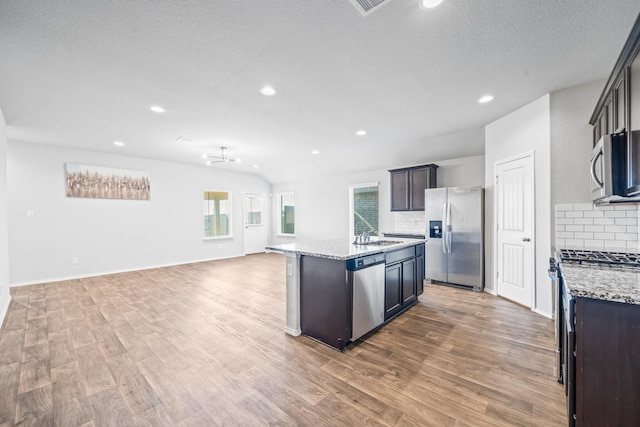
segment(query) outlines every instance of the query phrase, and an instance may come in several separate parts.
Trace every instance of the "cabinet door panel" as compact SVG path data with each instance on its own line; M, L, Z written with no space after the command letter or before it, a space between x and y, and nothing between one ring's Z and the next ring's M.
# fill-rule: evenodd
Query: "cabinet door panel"
M416 290L417 295L422 295L424 288L424 282L423 282L425 275L425 260L423 255L416 257Z
M428 179L429 169L425 168L410 170L409 173L409 180L411 192L410 193L410 210L424 210L425 206L425 195L424 191L428 186Z
M629 112L628 157L628 177L629 181L627 190L630 196L640 193L640 52L638 52L629 69L629 86L628 90L629 96Z
M408 192L409 188L408 171L391 172L391 211L404 211L409 210L409 201Z
M402 262L402 303L407 304L412 302L417 299L416 290L416 259L415 258Z
M402 287L402 263L397 263L386 267L385 272L385 321L401 309L402 299L401 295Z
M625 86L624 73L623 75L616 84L614 88L614 110L613 114L614 118L614 123L613 132L619 132L623 129L626 129L626 99Z

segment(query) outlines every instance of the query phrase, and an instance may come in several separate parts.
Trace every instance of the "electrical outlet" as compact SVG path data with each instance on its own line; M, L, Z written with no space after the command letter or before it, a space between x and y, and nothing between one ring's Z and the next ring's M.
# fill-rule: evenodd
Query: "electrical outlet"
M72 264L75 265L79 264L79 259L75 257L73 258L72 259Z
M27 210L27 213L26 214L28 218L34 218L35 216L35 214L34 210Z
M287 276L293 276L293 268L292 264L287 264Z

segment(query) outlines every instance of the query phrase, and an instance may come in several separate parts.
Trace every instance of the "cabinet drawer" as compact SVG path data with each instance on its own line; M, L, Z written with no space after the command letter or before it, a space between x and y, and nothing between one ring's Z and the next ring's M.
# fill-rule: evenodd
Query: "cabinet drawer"
M389 264L409 258L415 257L415 245L410 247L391 252L386 253L385 262Z

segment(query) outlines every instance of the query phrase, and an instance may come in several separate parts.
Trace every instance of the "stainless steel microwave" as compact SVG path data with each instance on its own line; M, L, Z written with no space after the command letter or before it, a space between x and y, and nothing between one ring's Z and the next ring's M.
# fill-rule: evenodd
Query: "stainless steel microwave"
M626 195L627 183L627 156L626 133L621 133L602 136L596 145L593 150L590 167L591 179L591 190L593 201L597 203L607 202L610 199L615 199L622 198Z

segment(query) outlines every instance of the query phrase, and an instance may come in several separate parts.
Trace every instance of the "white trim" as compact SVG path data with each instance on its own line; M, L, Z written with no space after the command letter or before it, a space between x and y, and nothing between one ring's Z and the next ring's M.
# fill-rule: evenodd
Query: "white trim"
M235 254L233 255L206 259L202 259L182 262L174 263L161 264L150 266L139 267L128 269L115 270L81 275L60 277L34 281L26 282L10 283L9 288L33 285L72 280L116 274L147 270L152 269L169 267L182 265L200 263L240 257L245 256L242 254Z
M553 314L544 312L541 311L536 308L534 310L533 307L531 311L544 317L551 319L555 319L555 317Z
M203 188L202 191L203 193L207 192L211 192L228 193L228 203L229 207L228 218L228 224L229 234L225 235L217 236L208 236L204 235L203 238L204 240L224 238L233 238L233 213L234 211L233 206L233 202L232 191L228 190L224 190L207 188ZM200 200L203 202L206 200L202 199ZM203 233L206 230L202 229Z
M354 237L355 235L355 226L353 222L354 212L354 189L361 188L372 187L376 186L378 189L378 195L380 195L380 182L371 182L356 184L351 184L348 186L349 196L349 236ZM380 204L378 200L378 218L380 218ZM379 234L382 234L379 229Z
M492 244L493 260L493 264L492 268L494 285L493 290L498 297L499 293L499 281L497 276L498 272L498 234L496 228L498 212L498 201L496 184L495 180L497 177L497 170L499 166L518 160L531 157L532 162L533 180L532 179L531 205L533 210L532 215L533 220L531 237L533 260L533 274L531 290L531 311L534 311L537 306L536 293L537 286L536 273L537 262L536 257L536 201L535 197L536 187L535 150L531 150L494 162L493 177L494 192L493 203L493 221L492 225L494 236Z
M0 330L2 327L11 302L11 296L7 287L5 292L5 288L0 288L0 302L4 303L0 306ZM7 298L3 302L3 298L4 296L3 294L4 292Z
M486 285L483 290L488 293L494 296L497 296L497 291L494 289L487 288Z
M296 203L296 195L295 191L282 191L275 194L276 200L275 205L277 213L276 218L277 227L276 236L281 237L294 237L297 235L294 233L290 234L286 233L282 233L281 214L281 206L280 202L281 196L290 194L293 195L294 201L293 200L294 212L294 231L296 226L296 217L295 213Z
M232 234L230 235L218 236L204 237L202 238L204 242L205 241L218 240L233 239L233 235Z

